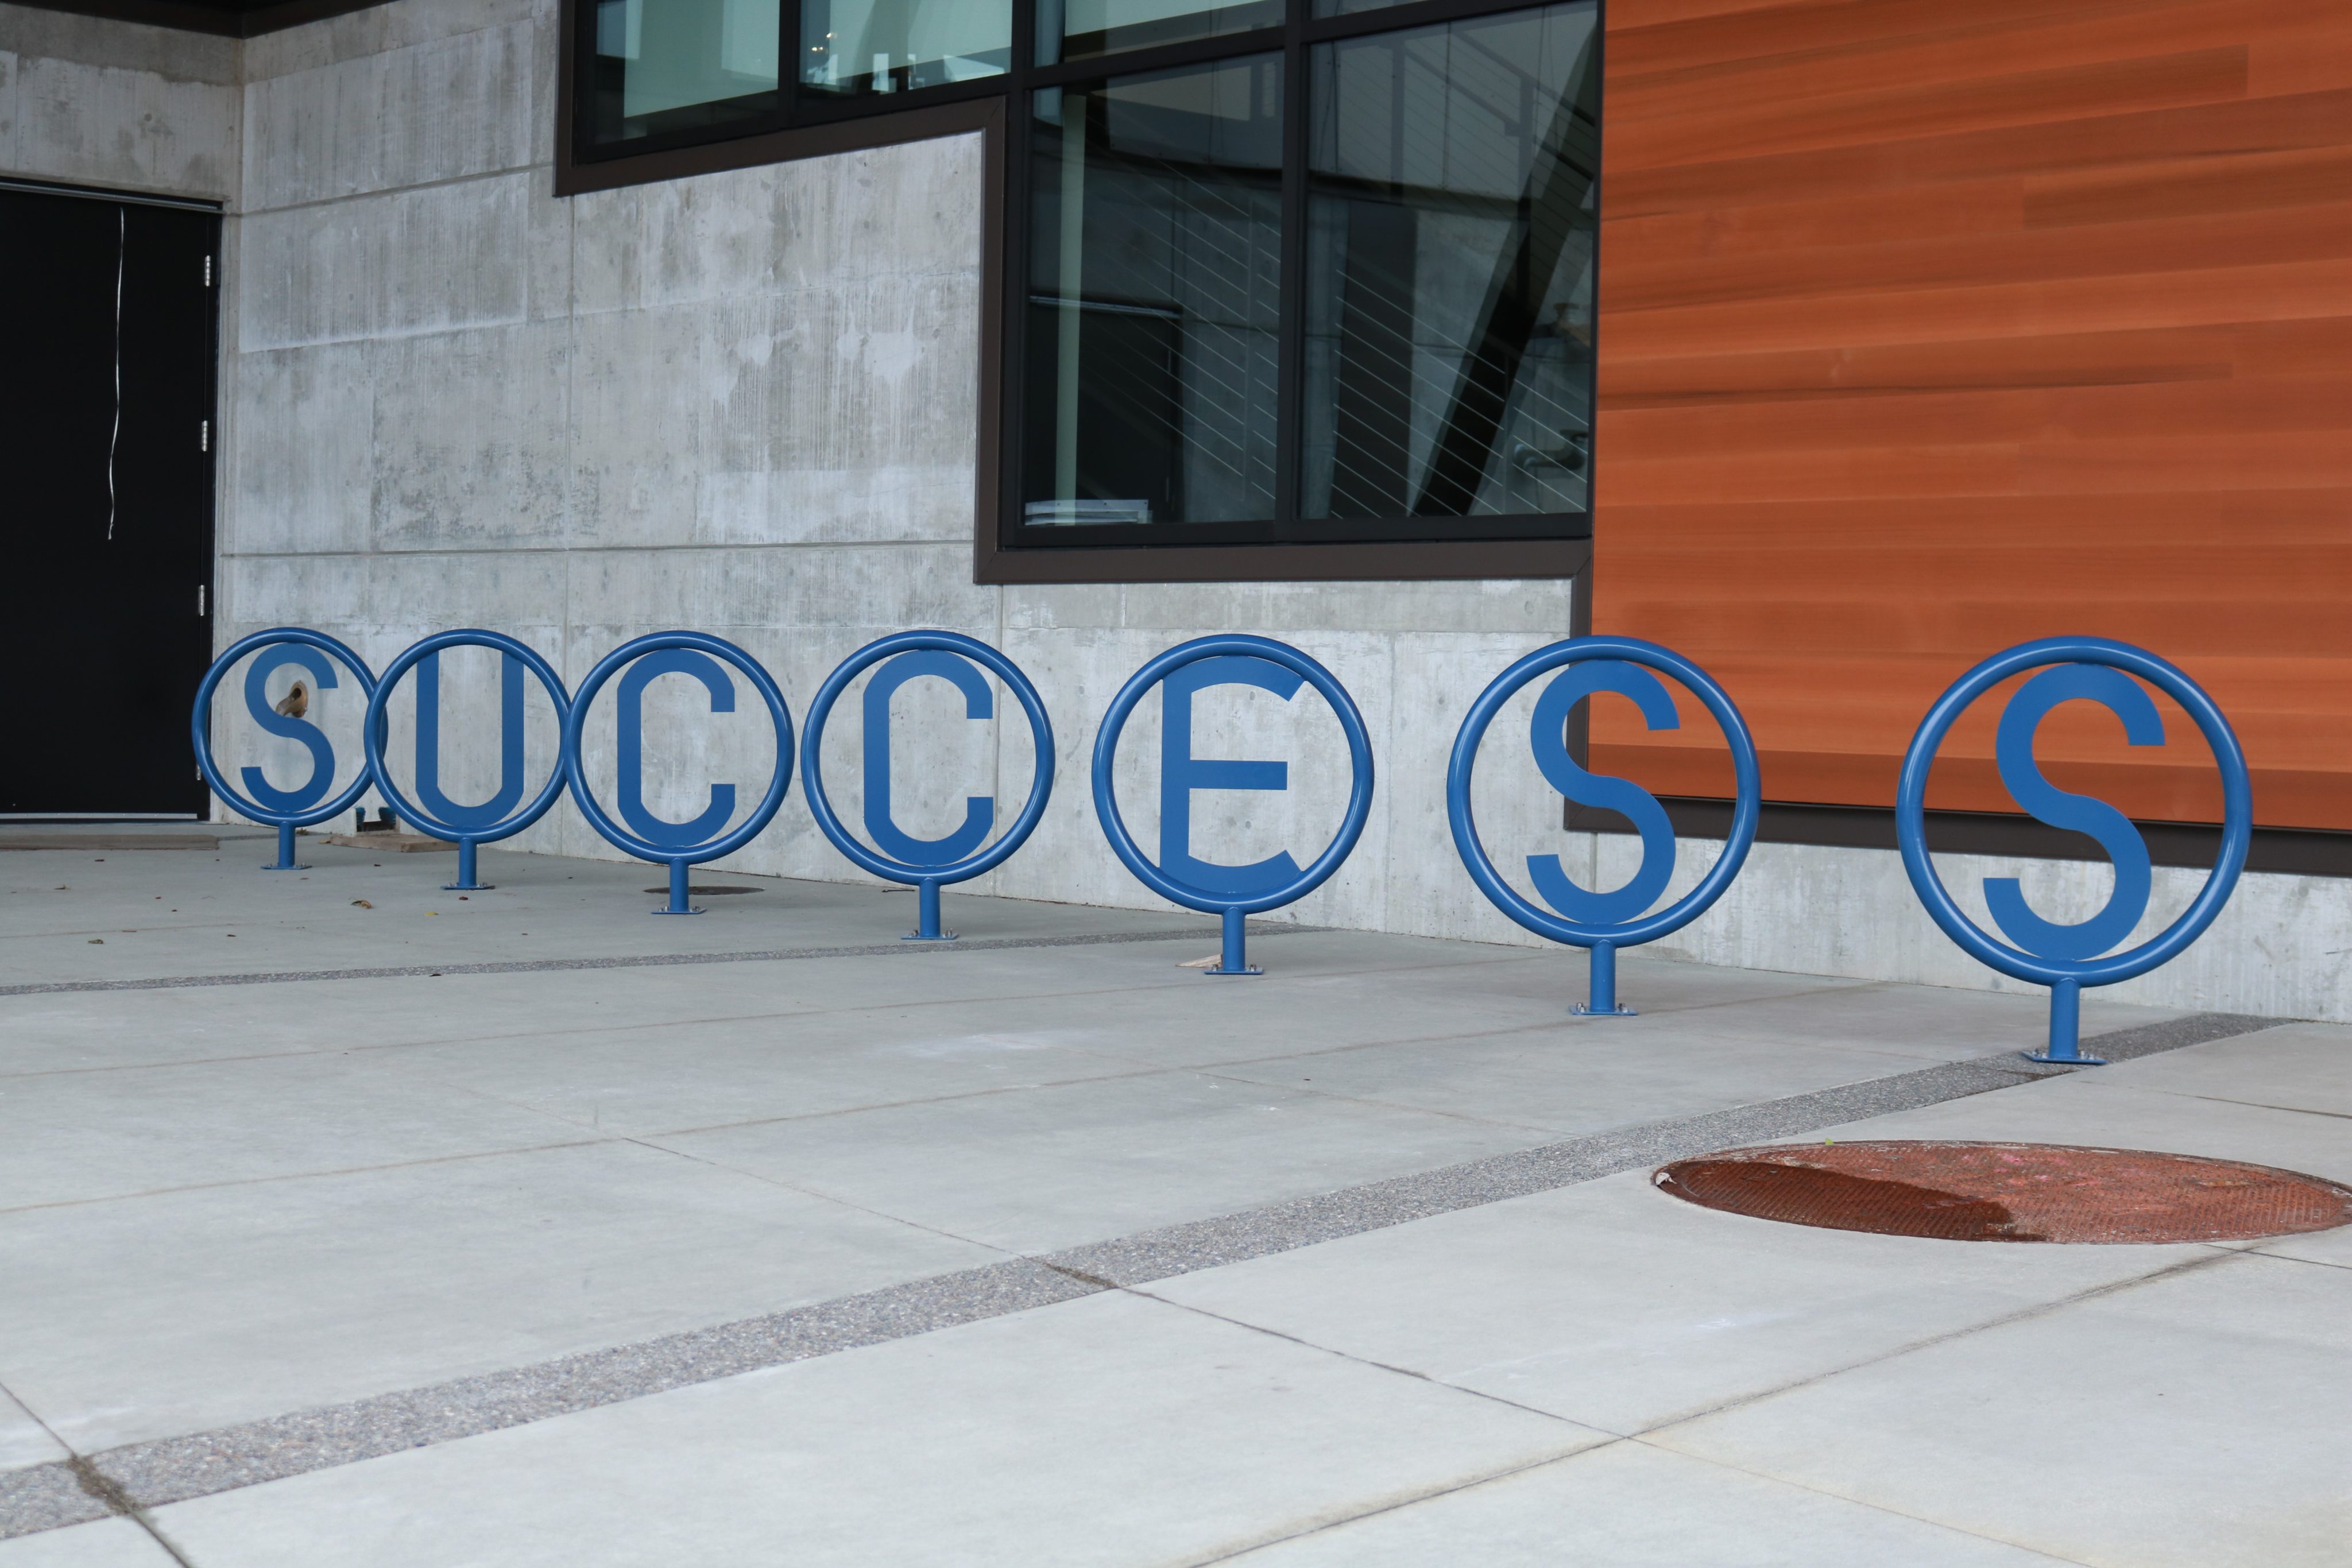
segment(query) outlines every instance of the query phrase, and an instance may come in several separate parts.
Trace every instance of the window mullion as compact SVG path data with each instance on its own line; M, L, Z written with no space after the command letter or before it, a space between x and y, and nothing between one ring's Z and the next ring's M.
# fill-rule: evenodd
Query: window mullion
M1306 180L1309 125L1307 50L1305 35L1309 0L1290 0L1286 24L1283 99L1284 144L1278 329L1277 432L1274 532L1279 537L1291 537L1297 532L1300 483L1307 209Z
M786 129L802 124L802 59L804 49L802 28L801 0L780 0L779 68L782 122Z
M983 392L997 397L1000 413L997 536L1000 546L1010 546L1024 512L1027 423L1032 415L1026 382L1032 275L1034 95L1036 89L1038 0L1013 0L1009 95L1003 149L1003 201L998 298L993 305L1001 313L997 340L1000 363L996 386Z

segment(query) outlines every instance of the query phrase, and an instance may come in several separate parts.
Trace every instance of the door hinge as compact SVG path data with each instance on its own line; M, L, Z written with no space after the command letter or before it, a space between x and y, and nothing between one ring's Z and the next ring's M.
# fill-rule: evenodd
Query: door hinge
M212 287L214 280L214 259L209 254L203 258L204 275L204 285L208 287Z
M206 596L206 585L199 583L197 596L197 614L201 617L205 614Z
M200 421L200 451L209 453L209 433L210 423L209 420Z

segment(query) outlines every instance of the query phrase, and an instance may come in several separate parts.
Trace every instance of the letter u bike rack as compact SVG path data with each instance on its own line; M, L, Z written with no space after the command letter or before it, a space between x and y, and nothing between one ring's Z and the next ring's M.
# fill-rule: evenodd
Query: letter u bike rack
M477 879L477 846L517 834L541 819L565 789L568 771L560 754L544 787L527 806L500 821L496 813L509 809L520 795L523 713L518 669L528 669L539 681L554 706L559 727L568 720L571 704L553 665L535 650L506 634L476 628L436 632L402 652L377 682L370 700L366 728L368 768L379 794L402 818L433 836L457 843L457 879L444 891L483 891ZM440 798L437 816L426 814L395 787L384 757L389 699L402 676L418 667L417 732L418 795L430 799L440 797L437 780L429 776L438 766L438 654L457 645L495 649L502 654L501 789L488 805L466 808Z

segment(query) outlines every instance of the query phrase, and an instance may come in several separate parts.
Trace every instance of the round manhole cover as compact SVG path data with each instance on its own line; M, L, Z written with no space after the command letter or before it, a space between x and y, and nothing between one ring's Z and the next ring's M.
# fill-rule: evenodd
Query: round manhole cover
M1967 1240L2135 1243L2219 1241L2323 1230L2352 1222L2352 1188L2297 1173L2234 1162L2161 1153L2039 1145L1907 1141L1879 1141L1737 1149L1670 1164L1654 1174L1659 1189L1702 1207L1788 1223L1883 1234Z

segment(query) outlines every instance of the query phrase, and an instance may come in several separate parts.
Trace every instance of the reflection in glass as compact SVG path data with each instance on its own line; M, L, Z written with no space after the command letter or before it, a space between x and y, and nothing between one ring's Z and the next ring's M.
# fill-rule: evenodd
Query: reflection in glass
M1594 8L1567 5L1318 46L1312 54L1302 516L1325 518L1580 513L1589 510L1598 77Z
M803 0L801 80L811 88L845 94L887 93L1001 75L1008 69L1012 25L1010 0Z
M1035 93L1024 498L1025 523L1062 526L1265 519L1274 516L1281 217L1281 57L1266 55Z
M772 113L779 106L780 0L599 0L595 12L595 53L593 65L592 134L596 144L606 145Z
M1038 0L1038 62L1042 64L1280 26L1284 20L1284 0L1242 0L1235 4L1204 5L1202 0Z

